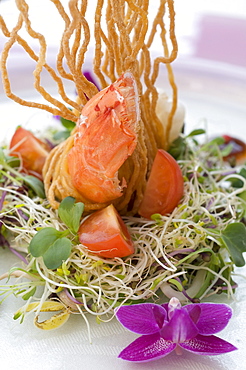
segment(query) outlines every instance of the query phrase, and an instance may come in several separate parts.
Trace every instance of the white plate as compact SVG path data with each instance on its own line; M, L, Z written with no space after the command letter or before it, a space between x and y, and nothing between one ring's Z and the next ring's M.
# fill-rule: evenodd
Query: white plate
M239 285L234 301L227 302L233 307L234 315L228 327L218 335L231 342L238 347L238 351L220 356L199 356L185 352L180 357L173 353L167 357L154 362L142 364L133 364L117 359L119 352L137 336L127 331L116 321L98 325L93 318L89 319L91 326L92 344L89 343L86 326L82 318L75 315L60 329L50 332L43 332L33 326L31 314L22 324L12 319L14 313L23 303L12 296L3 302L0 308L0 359L1 367L5 369L46 370L79 369L116 370L148 369L157 370L165 368L170 370L183 369L205 370L210 369L242 369L242 364L246 359L246 355L244 350L246 335L246 296L245 281L243 277L238 276L234 278ZM241 138L246 136L246 71L222 65L195 60L181 61L175 63L176 78L180 89L180 98L185 104L187 113L186 122L187 131L195 127L207 126L210 134L223 133L233 134ZM6 100L0 104L1 116L0 134L4 135L18 125L23 124L31 117L30 125L38 126L48 119L46 113L40 113L20 106ZM0 273L4 272L13 265L18 265L19 260L7 250L1 250ZM242 267L235 272L245 275L246 269ZM216 301L226 300L225 296L217 296ZM23 93L27 94L23 85Z

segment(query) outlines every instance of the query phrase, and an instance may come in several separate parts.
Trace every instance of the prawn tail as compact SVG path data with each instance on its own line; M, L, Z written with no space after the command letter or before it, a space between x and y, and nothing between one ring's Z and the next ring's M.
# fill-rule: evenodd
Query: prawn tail
M130 72L126 72L114 83L94 96L83 108L77 126L73 147L68 154L68 166L73 185L86 199L96 203L107 203L121 196L123 189L127 185L124 179L118 179L118 171L123 164L136 148L140 116L139 101L136 83L133 76Z

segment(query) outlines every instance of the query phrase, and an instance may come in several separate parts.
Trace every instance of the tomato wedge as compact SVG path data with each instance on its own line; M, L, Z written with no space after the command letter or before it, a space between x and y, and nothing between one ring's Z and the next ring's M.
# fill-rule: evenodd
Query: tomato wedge
M222 137L224 138L225 142L226 145L230 144L232 145L232 149L230 154L226 156L223 157L224 161L226 161L232 164L244 164L246 159L246 143L238 138L227 135L223 135Z
M78 232L80 243L84 245L88 250L90 252L106 258L123 257L130 255L134 252L134 246L127 228L120 216L112 204L107 207L92 214L81 224Z
M48 154L51 149L49 145L43 142L37 138L29 131L21 127L18 127L15 132L11 140L10 145L10 156L17 156L21 158L23 167L26 172L40 178L42 175L42 169L45 161Z
M177 206L183 195L184 187L182 172L177 162L170 154L160 148L156 154L147 184L143 199L140 205L138 213L145 218L150 218L152 214L158 213L162 215L170 213Z

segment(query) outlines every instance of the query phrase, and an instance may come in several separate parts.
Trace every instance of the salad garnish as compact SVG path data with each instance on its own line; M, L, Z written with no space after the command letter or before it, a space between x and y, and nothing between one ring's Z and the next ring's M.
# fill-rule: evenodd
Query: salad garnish
M4 197L1 215L2 226L1 231L3 237L8 239L19 253L24 253L27 264L19 268L30 281L23 283L9 283L1 286L2 292L28 297L27 302L21 311L23 315L29 310L28 305L32 302L40 302L40 306L51 298L63 302L64 296L63 291L67 292L66 297L66 305L70 302L74 312L74 299L79 308L103 321L113 317L113 308L126 304L128 305L152 300L157 301L161 291L168 298L175 297L182 302L197 302L216 293L226 293L228 297L232 297L236 287L233 277L234 266L244 266L243 253L246 249L244 243L246 232L244 223L245 209L245 202L240 196L246 189L246 179L234 168L230 172L221 154L219 140L208 141L204 144L199 144L196 135L204 132L196 131L187 135L180 135L183 147L182 159L178 160L184 179L184 196L180 204L168 215L153 214L150 220L134 216L122 217L134 244L134 251L127 257L105 258L90 251L79 242L78 229L83 211L83 205L75 202L73 197L65 198L57 211L52 209L46 199L39 198L33 191L11 173L12 167L2 168L1 174L2 184L1 190ZM36 295L35 289L39 286L44 287L41 297ZM18 269L15 269L11 274L15 275ZM173 143L172 152L176 151Z
M138 338L122 351L118 356L125 360L137 362L146 362L163 357L175 350L177 354L181 354L183 349L201 355L217 355L233 351L237 349L235 346L220 338L214 335L226 327L232 315L232 311L230 307L224 304L206 303L202 303L190 304L182 307L177 298L172 298L169 302L161 305L150 303L146 303L130 306L122 306L116 312L116 316L120 323L128 329L143 336Z

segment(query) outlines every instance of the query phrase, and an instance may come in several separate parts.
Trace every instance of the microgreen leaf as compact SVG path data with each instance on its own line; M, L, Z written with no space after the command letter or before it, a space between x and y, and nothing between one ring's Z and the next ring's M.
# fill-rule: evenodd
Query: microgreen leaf
M233 177L229 180L231 181L231 185L236 188L240 188L243 187L243 181L238 178L233 178ZM239 170L239 175L246 179L246 167L242 167L240 171Z
M41 181L37 178L33 176L29 175L25 176L23 176L23 180L25 184L26 183L39 197L44 199L45 198L45 194L43 182Z
M66 140L70 135L72 133L68 130L65 130L57 132L53 135L53 139L56 141L61 141Z
M244 213L244 218L246 218L246 190L244 191L239 194L239 198L240 198L244 201L243 205Z
M43 255L51 246L56 240L60 238L64 235L63 232L57 230L51 227L47 227L38 231L32 239L30 244L29 246L29 250L33 257L39 257Z
M18 311L14 314L13 319L13 320L17 320L19 318L23 315L23 312L19 311Z
M181 293L184 289L181 283L178 281L174 279L170 279L168 282L171 284L175 285L177 289L178 289Z
M246 252L246 228L244 224L239 222L230 224L222 231L221 236L223 243L230 253L232 259L236 266L241 267L245 265L245 261L243 256L243 252Z
M63 199L59 206L58 213L58 214L61 219L72 232L77 233L78 230L80 225L80 221L82 214L84 210L84 204L80 202L76 203L74 198L69 196Z
M61 116L60 120L63 126L70 131L74 128L76 124L72 121L66 119L62 117Z
M63 237L58 239L52 244L50 246L43 255L43 259L45 264L47 268L51 269L55 269L62 265L62 262L68 258L71 252L71 250L72 242L67 238Z
M170 147L168 151L176 160L182 157L183 153L185 152L186 144L185 139L183 137L179 137L172 142Z
M0 149L0 165L4 166L6 163L6 161L4 153L1 147Z
M245 178L246 178L246 167L242 167L239 173L239 174Z
M34 287L28 290L22 297L23 300L27 300L34 295L36 291L36 287L34 285Z
M43 257L44 262L47 268L51 269L55 269L62 265L62 262L68 258L71 252L72 242L68 238L64 237L68 232L67 230L63 231L59 231L51 227L47 227L38 231L31 241L29 246L29 250L33 257Z
M195 141L194 137L205 133L205 130L203 129L196 129L192 131L185 137L180 136L172 142L170 147L168 151L176 160L182 158L185 152L187 145L186 139L189 138L193 138L194 142Z
M197 135L205 134L206 131L203 129L196 129L192 131L186 136L188 137L199 136Z
M227 145L222 148L221 149L221 155L224 157L228 155L232 152L233 148L233 145L231 144L229 144Z
M215 146L219 147L220 145L224 144L225 141L223 137L217 137L208 142L203 145L202 144L202 149L205 150L210 150L212 154L212 150L211 147Z
M10 156L6 156L5 159L6 157L6 162L9 166L13 168L15 167L19 167L20 165L20 159L18 157Z

